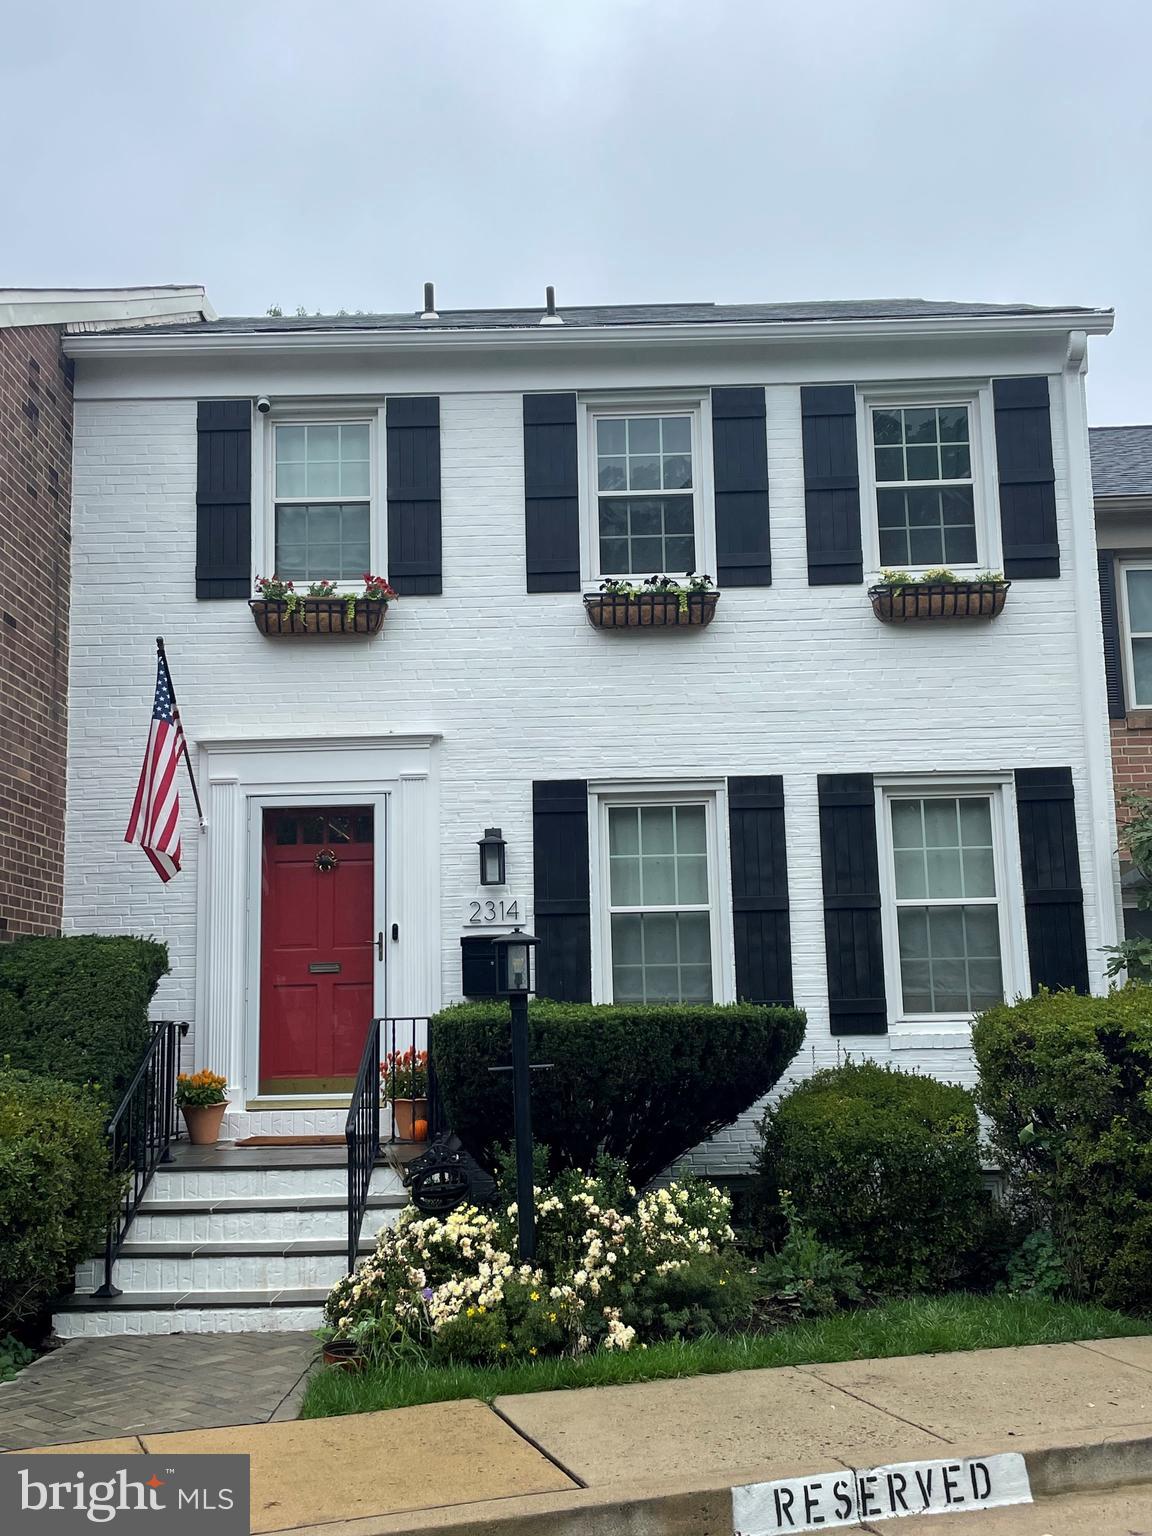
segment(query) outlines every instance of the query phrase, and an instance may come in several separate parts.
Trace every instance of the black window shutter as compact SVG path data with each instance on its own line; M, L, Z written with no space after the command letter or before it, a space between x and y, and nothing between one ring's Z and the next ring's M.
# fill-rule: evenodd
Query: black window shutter
M854 386L809 386L801 389L808 571L809 585L861 583L863 579L856 410L856 396Z
M1110 550L1098 550L1099 582L1108 711L1110 718L1126 718L1126 703L1118 609L1116 578L1116 554Z
M993 379L993 391L1004 574L1011 579L1058 578L1061 570L1057 530L1048 381L1045 376Z
M439 397L395 397L386 402L388 535L388 580L400 595L436 595L442 592L440 430L440 406Z
M252 595L251 546L251 404L247 399L199 401L197 409L197 488L196 595L198 599L247 599Z
M819 775L818 789L830 1022L832 1035L877 1035L887 1033L887 1023L875 798L872 775L863 774Z
M582 780L534 782L533 791L534 924L539 946L536 952L537 995L557 1001L587 1002L591 1000L590 892L587 782Z
M736 984L737 998L742 1001L791 1004L793 999L783 783L781 776L729 777L728 794Z
M1089 983L1073 783L1070 767L1017 769L1015 782L1028 948L1033 988L1070 988L1087 994Z
M577 423L577 402L575 393L527 395L523 398L525 499L525 526L528 593L581 590Z
M717 578L719 587L771 585L771 572L765 391L762 387L712 388L711 395Z

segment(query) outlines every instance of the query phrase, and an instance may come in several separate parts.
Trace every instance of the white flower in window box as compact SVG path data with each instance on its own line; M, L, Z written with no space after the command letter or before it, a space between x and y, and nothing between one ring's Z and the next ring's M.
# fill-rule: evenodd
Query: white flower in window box
M711 623L715 613L719 595L710 576L688 572L683 583L665 575L648 576L639 588L626 579L610 579L602 582L598 593L585 595L584 602L589 623L598 628L704 627Z
M887 623L939 619L991 619L1002 613L1010 583L998 572L983 572L970 579L958 577L949 568L927 570L919 578L902 571L885 570L876 584L868 589L875 617Z

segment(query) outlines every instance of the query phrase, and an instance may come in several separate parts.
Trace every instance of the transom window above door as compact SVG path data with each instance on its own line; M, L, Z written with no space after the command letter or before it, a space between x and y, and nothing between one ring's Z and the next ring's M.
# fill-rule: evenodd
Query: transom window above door
M595 491L595 552L599 575L607 577L689 572L697 567L697 495L698 489L696 416L692 411L594 414L592 418Z
M904 1015L969 1015L1004 1000L996 847L991 796L985 795L891 797L888 801L893 908L887 917L894 920Z
M880 565L887 568L966 566L978 563L978 555L971 411L968 403L873 407L870 412L871 442L875 482Z
M314 581L319 579L354 580L371 568L371 470L372 436L369 422L278 423L274 429L275 572L283 579Z

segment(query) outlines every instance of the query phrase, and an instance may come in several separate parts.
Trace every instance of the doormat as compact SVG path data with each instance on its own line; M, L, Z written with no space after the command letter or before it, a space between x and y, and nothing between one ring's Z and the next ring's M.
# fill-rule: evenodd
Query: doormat
M314 1147L345 1146L345 1137L341 1135L316 1135L282 1136L258 1135L239 1140L234 1144L238 1147Z

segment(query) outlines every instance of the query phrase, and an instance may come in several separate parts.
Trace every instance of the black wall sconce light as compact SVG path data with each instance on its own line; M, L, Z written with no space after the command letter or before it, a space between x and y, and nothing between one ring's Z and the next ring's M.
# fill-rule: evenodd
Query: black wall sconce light
M480 884L485 885L504 885L506 881L506 844L501 833L501 828L486 828L483 838L478 841L480 868Z

